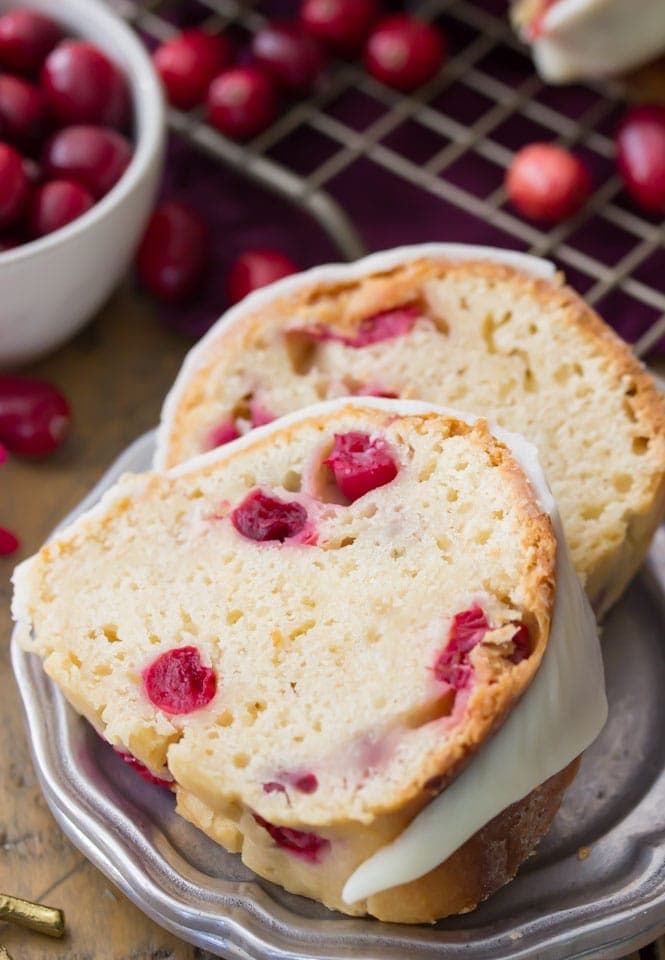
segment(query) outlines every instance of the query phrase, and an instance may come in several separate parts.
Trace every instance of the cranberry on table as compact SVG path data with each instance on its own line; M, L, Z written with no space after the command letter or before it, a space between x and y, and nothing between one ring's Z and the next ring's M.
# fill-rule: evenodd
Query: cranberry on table
M399 14L383 19L370 34L366 44L364 57L366 68L373 77L388 86L404 92L410 92L432 78L443 64L445 57L445 46L442 33L435 26L405 14Z
M121 128L126 123L129 109L129 96L126 80L119 68L100 50L92 44L77 40L66 40L55 47L45 60L41 74L41 83L52 113L60 124L96 124Z
M13 554L20 547L20 542L14 534L6 528L0 527L0 556L7 556Z
M0 229L4 229L16 222L23 212L29 196L29 183L20 154L8 144L0 143Z
M181 300L193 293L206 265L207 253L207 228L201 217L192 209L180 203L171 201L158 204L152 215L137 254L137 269L143 284L159 299L169 302Z
M200 29L191 29L182 32L159 47L153 54L154 65L162 80L169 102L178 108L189 109L202 102L205 98L209 84L216 75L232 62L231 45L226 37L219 35L212 35Z
M7 74L0 74L0 119L3 123L4 137L21 147L28 148L36 146L43 138L47 130L47 111L45 97L40 89L20 78Z
M646 210L658 213L665 213L665 107L655 105L638 107L629 111L623 119L618 130L616 141L618 168L627 190L633 199Z
M32 10L17 9L8 12L0 17L0 65L14 72L28 75L37 74L45 58L60 40L63 34L59 25L50 18Z
M305 95L311 91L317 79L327 64L323 48L317 39L309 33L300 22L273 22L259 30L254 36L252 42L252 52L256 60L286 92L296 95Z
M53 452L65 439L71 423L71 414L68 402L60 391L49 383L35 379L8 375L0 377L0 441L10 452L24 456L42 456Z
M48 176L74 180L81 184L97 199L105 195L121 177L131 160L132 150L129 141L118 132L107 128L87 125L77 125L64 128L55 133L46 144L43 154L43 165Z
M30 235L34 237L41 237L63 227L89 210L95 204L92 195L78 183L66 180L52 180L38 187L35 191L30 201L27 218Z
M298 267L290 258L278 251L264 248L245 251L233 261L228 271L226 279L226 287L227 297L230 303L234 304L243 299L246 295L279 279L298 272Z
M359 52L379 9L377 0L303 0L300 9L300 19L306 29L334 52L343 55L352 55Z
M509 199L518 211L527 218L555 223L570 217L582 207L590 195L592 187L591 176L584 163L577 157L566 149L545 143L534 143L524 148L517 153L508 170L505 183Z
M207 115L210 123L221 132L234 139L246 141L262 132L277 116L278 100L272 80L260 69L250 66L239 66L224 71L214 78L209 87L207 98Z

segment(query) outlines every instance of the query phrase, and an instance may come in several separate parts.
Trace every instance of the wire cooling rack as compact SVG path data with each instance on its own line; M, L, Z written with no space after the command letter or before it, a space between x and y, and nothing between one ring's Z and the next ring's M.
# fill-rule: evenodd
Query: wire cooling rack
M570 281L643 356L665 346L665 230L658 218L643 214L625 195L614 169L612 133L622 108L613 85L559 88L544 86L506 20L506 0L425 0L409 5L414 12L439 24L448 39L449 57L441 74L410 97L398 94L370 78L358 64L335 63L313 97L292 103L271 127L245 146L230 141L206 124L202 108L191 112L168 111L171 127L198 148L309 211L332 238L343 256L352 260L367 248L425 239L469 240L516 248L555 259ZM503 185L504 173L516 150L532 140L555 141L574 148L589 164L596 186L592 200L579 215L552 228L525 222L509 206ZM228 29L245 38L260 27L270 15L292 11L296 4L274 0L250 3L233 0L196 0L197 23L210 30ZM175 31L182 0L114 0L114 5L150 41L165 40ZM393 237L373 238L372 213L380 220L380 204L402 205L408 228ZM353 223L370 221L361 238Z

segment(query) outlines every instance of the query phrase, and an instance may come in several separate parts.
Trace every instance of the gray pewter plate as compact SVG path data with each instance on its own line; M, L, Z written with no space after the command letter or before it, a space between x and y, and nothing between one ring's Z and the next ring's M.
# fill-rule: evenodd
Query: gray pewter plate
M394 958L464 960L613 960L665 933L665 528L658 530L649 560L605 624L603 644L611 718L596 744L586 752L581 771L567 795L551 831L516 880L470 914L428 927L397 925L345 917L255 877L235 855L230 855L174 813L174 798L167 790L145 783L68 707L34 655L25 654L13 641L12 658L27 717L35 766L50 809L71 841L146 914L183 939L230 960L390 960ZM155 435L141 437L124 453L67 522L92 505L122 472L146 470L151 463Z

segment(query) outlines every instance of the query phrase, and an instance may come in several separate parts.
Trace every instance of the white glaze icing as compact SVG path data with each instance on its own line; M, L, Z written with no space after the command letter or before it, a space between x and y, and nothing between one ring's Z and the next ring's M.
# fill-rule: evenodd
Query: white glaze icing
M549 643L536 677L501 728L450 786L432 801L393 842L376 852L349 877L343 891L344 902L351 903L403 883L418 879L443 862L478 830L509 805L523 798L547 779L563 769L595 740L605 724L607 713L603 669L596 623L590 606L571 563L557 508L539 463L536 448L518 435L493 427L493 433L509 447L531 481L542 506L551 517L558 544L556 570L556 597Z
M560 0L547 10L542 23L542 32L532 43L535 62L539 73L545 80L555 83L565 83L580 79L616 75L631 69L654 57L665 48L665 0L583 0Z
M376 272L387 270L423 257L456 261L483 260L507 264L532 275L550 279L555 276L556 268L550 261L517 252L484 246L442 243L427 243L399 247L373 254L351 263L322 265L283 279L252 293L224 314L189 352L163 405L157 436L157 444L153 462L156 469L162 469L165 465L168 440L174 415L187 382L207 355L211 342L227 332L234 324L241 323L246 316L270 304L274 299L287 296L304 287L321 283L346 282Z

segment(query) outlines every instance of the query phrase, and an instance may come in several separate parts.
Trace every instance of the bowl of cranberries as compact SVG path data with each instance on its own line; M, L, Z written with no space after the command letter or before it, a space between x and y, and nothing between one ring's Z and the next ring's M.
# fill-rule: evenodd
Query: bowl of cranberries
M106 299L126 269L140 239L155 196L162 165L164 133L164 109L160 84L144 47L130 29L99 0L0 0L0 366L19 364L49 351L77 331Z

